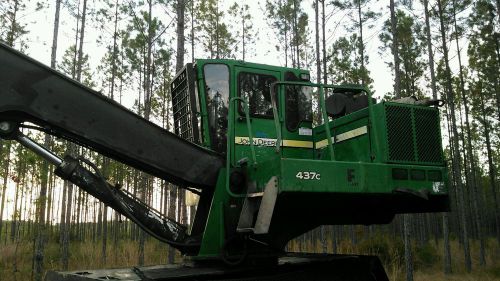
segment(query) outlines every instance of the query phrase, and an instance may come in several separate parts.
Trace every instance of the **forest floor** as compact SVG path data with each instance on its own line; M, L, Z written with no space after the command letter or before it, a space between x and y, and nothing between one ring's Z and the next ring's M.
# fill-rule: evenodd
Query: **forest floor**
M474 241L472 245L473 269L472 273L466 273L463 264L463 253L458 241L451 241L452 270L453 274L445 275L442 270L443 266L442 243L430 243L422 247L414 246L415 274L415 281L487 281L500 280L500 250L495 240L491 239L487 241L487 266L479 267L478 256L478 245ZM129 267L137 265L138 257L138 242L130 241L120 241L116 246L110 241L107 245L107 256L105 261L102 257L102 244L89 242L70 242L69 270ZM384 238L370 241L362 241L354 247L347 241L342 241L338 248L340 253L377 254L383 262L390 281L401 281L405 280L404 262L400 242L395 242ZM32 280L33 250L33 242L22 242L6 245L3 240L0 244L0 281L21 281ZM162 264L167 263L167 247L163 244L149 239L145 246L145 265ZM45 268L49 270L61 269L59 243L51 242L46 245L45 258ZM309 244L300 247L310 252L319 249L319 242L315 247ZM298 243L294 242L287 249L293 251L298 251ZM177 262L182 259L178 255Z

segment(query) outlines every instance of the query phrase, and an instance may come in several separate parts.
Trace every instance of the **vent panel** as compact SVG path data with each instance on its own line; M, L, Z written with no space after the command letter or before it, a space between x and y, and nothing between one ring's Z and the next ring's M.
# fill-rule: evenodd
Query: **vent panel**
M414 108L415 129L416 143L418 159L419 162L433 162L438 163L443 161L439 123L439 115L437 110L422 109Z
M411 108L399 106L386 106L387 134L389 153L389 161L396 161L411 162L415 161L415 157L413 145L413 134Z
M386 129L388 153L388 161L398 163L422 164L439 165L443 164L443 154L441 144L441 137L439 113L436 108L391 104L385 104L386 123Z
M196 116L196 99L194 89L194 76L192 64L187 64L175 78L171 84L171 92L175 134L184 139L194 143L199 143L198 120Z

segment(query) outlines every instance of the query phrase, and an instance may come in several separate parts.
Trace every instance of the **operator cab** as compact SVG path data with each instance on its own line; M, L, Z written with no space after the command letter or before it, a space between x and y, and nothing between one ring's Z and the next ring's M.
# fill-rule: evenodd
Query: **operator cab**
M250 140L245 111L247 105L250 119L254 146L259 147L258 154L259 161L274 157L277 138L277 126L274 119L271 93L275 92L279 121L279 126L282 139L281 157L313 159L313 146L312 136L313 114L313 99L314 91L312 87L296 85L272 85L280 81L309 82L309 71L264 65L232 60L197 60L195 65L189 64L181 71L172 84L172 92L174 108L174 118L176 122L176 133L184 138L223 154L227 153L227 138L231 135L232 164L250 155ZM229 115L229 105L231 101L235 109L233 115ZM227 131L229 119L234 122L231 133ZM185 81L188 76L197 83ZM189 84L192 89L180 87ZM273 92L270 87L275 87Z
M172 82L172 97L176 134L188 140L225 155L228 149L227 140L230 136L231 164L234 165L243 159L252 157L249 129L246 118L245 108L247 105L254 148L258 148L255 153L260 162L277 156L275 149L277 140L281 140L279 156L285 158L316 159L324 159L326 155L315 151L315 138L313 134L313 127L323 123L323 117L312 108L319 108L318 94L319 88L315 86L279 84L284 82L309 83L310 77L309 72L304 70L258 64L234 60L197 60L195 64L187 64ZM354 85L341 88L324 88L326 111L329 117L341 123L341 117L368 108L368 96L364 88ZM274 117L272 92L276 101L277 118ZM229 108L230 102L235 110L230 115ZM322 136L321 130L316 129L317 135ZM229 122L233 124L229 133ZM361 160L356 158L348 159L341 160Z

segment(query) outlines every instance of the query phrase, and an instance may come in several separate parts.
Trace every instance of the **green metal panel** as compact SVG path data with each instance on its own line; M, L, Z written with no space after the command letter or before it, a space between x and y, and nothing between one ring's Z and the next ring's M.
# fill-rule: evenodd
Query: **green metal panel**
M334 139L333 145L334 153L334 160L343 161L358 161L371 162L370 155L371 155L370 134L368 118L368 111L366 108L355 113L337 119L330 122L329 126L331 131L331 134ZM314 138L316 151L315 154L315 158L325 160L330 159L328 149L326 149L326 135L323 126L317 126L314 131Z
M280 192L294 191L295 192L316 192L321 193L325 192L344 193L384 193L391 194L397 189L408 189L416 191L427 190L432 194L445 194L447 191L445 183L446 170L444 167L388 164L353 162L314 160L290 159L281 159L281 169ZM393 180L393 168L405 169L409 171L414 170L424 171L427 175L430 171L439 171L444 176L438 181L431 181L428 176L423 180ZM305 178L303 173L313 173L320 176L314 176L311 175Z
M224 226L225 225L224 210L228 203L229 197L225 190L225 169L222 169L219 175L208 218L203 236L200 250L198 254L199 258L215 258L220 256L222 247L223 248L225 239Z

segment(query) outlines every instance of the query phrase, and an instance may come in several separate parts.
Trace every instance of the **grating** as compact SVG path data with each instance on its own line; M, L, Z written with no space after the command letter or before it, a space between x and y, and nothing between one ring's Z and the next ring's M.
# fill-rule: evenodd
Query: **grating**
M173 109L174 125L175 134L182 138L194 143L198 143L198 125L195 110L193 110L192 105L195 101L194 92L194 86L192 78L190 78L193 74L192 64L188 64L183 69L176 77L171 84L172 105Z
M388 158L389 162L408 163L443 164L443 154L441 145L439 111L435 108L402 105L390 104L385 105L387 128L387 133Z
M426 108L415 108L414 111L415 128L416 142L417 154L419 162L430 162L439 163L443 161L439 123L439 116L438 111Z
M411 108L407 107L390 105L386 105L387 138L388 139L389 155L389 160L394 161L411 162L415 161L415 157L413 143L413 132L411 114Z

